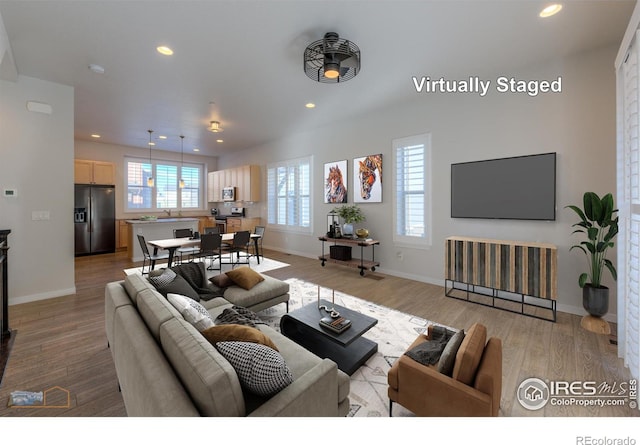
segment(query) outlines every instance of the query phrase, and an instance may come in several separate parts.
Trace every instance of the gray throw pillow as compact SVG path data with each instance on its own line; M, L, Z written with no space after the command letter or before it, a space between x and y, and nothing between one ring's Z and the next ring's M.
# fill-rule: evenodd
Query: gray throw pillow
M465 335L463 330L460 330L450 338L441 354L438 364L438 371L443 374L448 376L452 376L457 352L463 340Z

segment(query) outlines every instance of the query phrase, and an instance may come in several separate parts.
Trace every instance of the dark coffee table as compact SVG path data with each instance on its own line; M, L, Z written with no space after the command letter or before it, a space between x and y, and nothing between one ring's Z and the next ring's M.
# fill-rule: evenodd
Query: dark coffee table
M324 300L320 300L319 306L325 305L338 311L342 317L351 320L351 326L341 333L337 334L319 325L319 320L328 315L327 311L318 308L318 303L310 304L282 316L280 323L280 329L283 334L320 357L330 359L337 363L339 369L351 375L377 351L379 345L361 335L377 324L378 320Z

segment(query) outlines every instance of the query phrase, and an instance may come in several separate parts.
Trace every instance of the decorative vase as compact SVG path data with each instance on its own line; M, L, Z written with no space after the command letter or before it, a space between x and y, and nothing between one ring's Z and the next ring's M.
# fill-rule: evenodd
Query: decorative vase
M361 229L357 229L356 232L355 232L358 237L359 238L364 239L365 237L366 239L369 234L368 230L363 228L359 228Z
M608 312L609 298L609 288L604 286L596 287L591 286L591 284L586 284L583 288L583 307L589 314L595 317L601 317Z
M349 223L344 223L343 226L343 236L353 236L354 231L353 226L353 224Z

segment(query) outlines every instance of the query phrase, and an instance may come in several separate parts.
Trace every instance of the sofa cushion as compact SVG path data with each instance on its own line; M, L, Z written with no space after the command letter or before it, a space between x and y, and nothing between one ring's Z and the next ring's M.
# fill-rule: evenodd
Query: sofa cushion
M438 371L443 374L450 376L452 375L457 353L463 340L465 335L463 330L457 332L450 338L441 354L438 364Z
M160 329L160 338L162 349L168 360L202 416L222 417L246 416L245 404L241 385L237 375L230 363L190 324L181 318L174 318L164 323Z
M251 307L268 300L275 298L289 292L289 283L264 275L264 280L255 285L251 290L246 290L238 286L232 286L227 288L224 293L224 298L231 303L238 306Z
M166 321L176 317L182 318L181 314L158 292L149 284L147 288L139 292L137 299L137 308L147 327L156 340L159 340L159 336L160 326Z
M179 311L186 321L190 323L200 332L201 332L215 325L213 319L207 310L199 303L190 298L177 294L169 293L167 296L168 301Z
M215 346L216 343L226 341L236 341L257 343L262 344L278 351L276 346L269 337L257 329L249 326L234 324L224 324L226 325L213 326L201 331L203 335L209 342Z
M280 353L262 344L246 342L229 341L231 342L218 342L216 346L220 352L231 364L235 370L242 385L248 390L260 396L269 397L279 392L293 382L293 376L284 359Z
M147 289L154 288L146 278L141 275L136 273L137 274L126 275L124 282L124 286L127 293L134 304L137 305L137 298L139 293L143 290Z
M262 281L264 281L264 277L262 275L248 267L244 266L236 269L231 270L226 273L227 277L231 280L236 284L246 290L250 290L257 284Z
M472 385L474 381L476 372L484 351L487 334L486 327L476 322L468 331L457 353L454 367L452 377L457 380L467 385Z

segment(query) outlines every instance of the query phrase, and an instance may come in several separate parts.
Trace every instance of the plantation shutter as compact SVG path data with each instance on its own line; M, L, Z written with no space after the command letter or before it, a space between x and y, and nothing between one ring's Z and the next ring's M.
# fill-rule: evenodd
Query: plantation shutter
M277 226L290 230L306 232L311 232L311 158L305 158L296 160L284 161L267 165L267 220L270 225Z
M188 208L198 209L200 205L200 171L199 167L183 166L181 168L181 179L184 181L185 185L181 190L181 208L185 209Z
M394 140L394 166L395 172L394 189L394 244L399 245L405 244L412 247L428 246L430 241L430 139L427 134Z
M618 257L617 265L618 277L617 283L618 299L618 353L624 360L625 365L629 367L631 375L638 380L640 376L640 205L640 147L639 142L640 120L639 108L640 96L638 64L638 31L629 48L627 58L617 69L618 93L617 198L619 213Z

